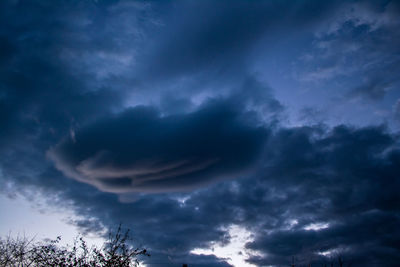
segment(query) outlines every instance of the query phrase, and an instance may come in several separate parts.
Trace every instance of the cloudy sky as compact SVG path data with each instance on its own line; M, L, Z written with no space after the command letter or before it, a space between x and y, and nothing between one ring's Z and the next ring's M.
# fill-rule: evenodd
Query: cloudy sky
M67 236L80 232L99 237L120 223L131 229L135 244L145 246L153 256L145 260L146 266L221 266L289 266L293 255L297 264L328 263L340 256L348 266L399 266L400 256L400 3L396 1L319 1L315 0L217 1L178 0L174 1L90 1L2 0L0 4L0 206L1 234L19 231L47 236L59 234Z

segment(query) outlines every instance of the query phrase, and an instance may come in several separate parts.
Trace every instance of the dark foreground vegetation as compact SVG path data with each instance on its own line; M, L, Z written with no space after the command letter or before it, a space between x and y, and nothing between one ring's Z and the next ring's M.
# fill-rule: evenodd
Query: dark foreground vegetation
M73 245L67 246L61 246L59 243L62 238L58 237L54 240L38 242L32 239L24 238L13 238L9 236L5 238L0 238L0 267L23 267L34 266L42 267L46 266L77 267L130 267L139 265L138 256L143 255L150 256L145 249L139 248L134 248L128 244L129 238L129 230L123 231L119 226L115 234L110 234L108 240L99 248L94 246L88 247L86 241L81 237L76 239Z

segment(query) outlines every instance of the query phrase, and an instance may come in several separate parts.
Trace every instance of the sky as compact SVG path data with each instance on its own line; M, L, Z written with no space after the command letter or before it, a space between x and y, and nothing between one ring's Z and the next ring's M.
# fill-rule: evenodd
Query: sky
M52 238L60 234L68 240L77 233L82 233L95 243L120 224L131 230L134 245L146 247L152 257L143 259L145 266L199 266L220 267L289 266L293 258L297 266L329 263L341 257L347 266L398 266L400 253L400 1L319 1L315 0L213 1L178 0L174 1L2 0L0 8L0 235L21 233Z

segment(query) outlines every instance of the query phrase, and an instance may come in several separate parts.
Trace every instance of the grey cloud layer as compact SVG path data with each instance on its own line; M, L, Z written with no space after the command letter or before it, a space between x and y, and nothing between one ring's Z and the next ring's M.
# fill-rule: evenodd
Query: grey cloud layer
M397 77L399 37L395 18L398 13L398 2L340 1L194 1L176 2L154 1L143 2L117 1L54 2L50 1L0 1L0 188L23 194L28 191L45 193L51 203L73 209L82 218L71 221L83 230L96 231L103 225L110 229L121 222L132 230L137 242L146 245L152 253L148 266L157 261L173 266L178 262L198 263L210 266L229 266L224 259L190 254L191 249L210 246L210 242L227 243L230 238L225 229L233 224L250 230L254 237L245 247L258 251L248 260L256 265L287 266L294 254L301 264L329 262L328 252L339 253L354 266L397 266L399 261L399 182L400 164L399 137L384 126L312 125L286 126L286 115L294 102L305 106L310 101L285 82L292 66L307 79L311 78L329 98L374 99L366 116L372 116L377 101L399 116ZM264 59L274 68L287 65L276 79L277 88L270 87L261 67L254 72L254 63ZM329 103L318 98L318 104L303 112L313 117ZM288 62L273 62L271 53L295 54ZM303 66L296 59L301 56L292 51L312 52L311 56L303 55ZM309 230L311 224L328 225L323 230ZM346 116L359 120L348 110L344 110ZM322 80L331 84L325 88Z
M359 78L353 82L352 88L347 88L346 98L359 98L378 101L382 100L385 96L398 88L399 81L397 73L400 69L399 57L400 53L400 36L397 30L400 24L398 17L400 13L400 6L395 0L383 6L380 2L356 1L344 4L337 9L334 16L328 16L318 32L314 43L312 52L305 57L304 68L301 79L311 82L341 80L351 80L355 77Z

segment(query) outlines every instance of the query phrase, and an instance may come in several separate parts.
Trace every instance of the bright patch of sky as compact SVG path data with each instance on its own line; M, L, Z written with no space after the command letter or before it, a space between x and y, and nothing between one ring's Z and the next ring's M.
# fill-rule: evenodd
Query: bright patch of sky
M68 221L75 217L73 213L64 209L54 210L47 206L43 208L35 202L31 202L19 196L10 198L0 193L0 236L4 237L9 235L14 238L21 237L34 238L36 241L40 241L44 239L54 239L58 236L61 236L61 245L73 244L74 238L81 234L75 226L68 223ZM89 246L93 245L100 246L104 240L96 236L90 235L82 235L89 245Z
M214 255L219 258L226 260L230 264L236 267L254 267L256 266L245 261L251 255L255 255L255 252L249 250L245 248L245 243L253 241L252 234L248 231L242 227L235 225L231 225L228 230L230 238L230 242L227 244L212 243L210 247L206 249L202 248L196 248L191 251L192 254L203 255Z
M329 228L329 223L324 223L321 222L317 223L312 223L304 227L304 230L311 231L309 230L316 231L322 230L328 228Z

